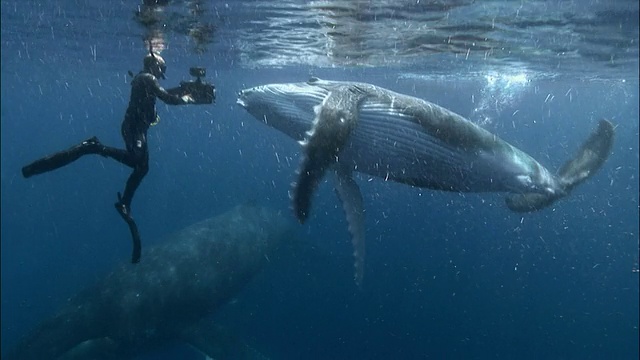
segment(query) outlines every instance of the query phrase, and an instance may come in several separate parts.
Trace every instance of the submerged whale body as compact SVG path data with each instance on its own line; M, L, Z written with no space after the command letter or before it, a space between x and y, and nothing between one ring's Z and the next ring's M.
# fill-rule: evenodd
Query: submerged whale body
M437 190L461 192L507 192L506 203L512 211L525 212L539 210L568 195L573 188L593 175L609 156L613 142L614 127L609 121L603 120L575 155L555 175L527 154L454 112L424 100L394 92L368 83L329 81L313 78L306 83L267 84L240 91L237 102L257 119L300 142L303 155L292 190L293 209L299 221L304 222L308 216L313 192L329 168L337 173L335 187L346 214L354 248L356 281L361 282L364 269L364 220L362 198L358 187L351 175L354 171L409 185Z
M190 226L170 236L165 244L150 249L147 258L135 266L124 264L94 286L70 299L56 315L42 323L23 339L16 349L5 359L26 360L56 359L61 360L130 359L173 341L185 342L209 357L216 359L263 359L259 353L240 341L236 340L221 328L204 318L233 297L261 270L274 250L289 237L290 224L278 213L264 208L249 206L239 206L223 214Z

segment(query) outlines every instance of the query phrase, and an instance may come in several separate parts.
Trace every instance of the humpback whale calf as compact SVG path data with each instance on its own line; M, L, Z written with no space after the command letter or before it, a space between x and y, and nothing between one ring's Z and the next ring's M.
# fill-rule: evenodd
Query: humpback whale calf
M261 270L274 250L290 237L291 224L281 214L265 208L250 206L238 206L223 214L190 226L169 237L167 242L149 250L149 255L139 265L124 264L94 286L71 298L56 315L39 325L19 343L16 349L4 359L11 360L68 360L129 359L176 340L185 342L209 357L215 359L261 359L260 354L239 340L235 341L221 328L204 318L233 297Z
M295 216L302 223L308 218L313 192L329 168L336 173L335 188L345 211L354 249L356 282L361 283L364 270L364 221L362 195L351 173L355 171L397 182L430 189L459 192L507 192L506 204L512 211L525 212L539 210L568 195L573 188L593 175L609 156L613 142L614 128L609 121L603 119L578 151L557 173L553 174L529 155L456 113L428 101L391 91L368 83L333 81L311 78L308 82L296 83L268 84L241 90L236 102L257 119L300 142L303 154L291 194Z

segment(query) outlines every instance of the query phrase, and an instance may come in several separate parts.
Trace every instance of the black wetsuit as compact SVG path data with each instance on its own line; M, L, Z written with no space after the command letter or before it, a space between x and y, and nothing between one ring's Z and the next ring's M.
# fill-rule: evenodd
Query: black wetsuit
M149 157L147 142L147 131L151 124L156 121L157 114L155 106L157 97L169 105L177 105L186 104L180 96L168 91L161 87L156 77L150 73L142 71L133 78L130 100L121 128L121 132L127 149L120 149L102 145L95 136L70 148L40 159L22 168L22 174L26 178L62 167L88 154L97 154L114 159L132 168L133 172L129 177L123 194L118 193L118 201L115 205L117 210L130 227L134 241L134 247L133 262L138 262L140 255L139 233L130 213L130 205L135 192L148 170Z
M180 105L185 103L180 96L171 94L161 87L156 77L149 73L141 72L132 80L132 89L129 104L121 127L121 131L126 147L126 151L118 149L107 150L105 155L113 158L133 168L133 172L127 181L124 193L120 200L121 204L126 206L128 212L135 191L148 171L148 163L149 159L147 141L147 131L150 125L156 121L157 115L155 106L156 97L171 105ZM112 154L113 150L118 151Z

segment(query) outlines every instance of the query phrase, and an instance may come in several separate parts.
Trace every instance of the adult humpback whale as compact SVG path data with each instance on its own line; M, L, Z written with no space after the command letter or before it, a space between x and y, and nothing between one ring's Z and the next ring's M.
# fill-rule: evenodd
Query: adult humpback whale
M274 250L290 236L291 224L280 214L264 208L249 206L239 206L221 215L190 226L170 236L165 244L151 249L147 257L139 265L124 264L94 286L70 299L56 315L41 324L22 341L14 352L3 358L9 360L40 360L44 359L71 360L129 359L175 340L184 341L211 358L218 359L257 359L262 357L249 347L227 335L224 331L204 318L237 294L265 264Z
M609 156L612 147L614 130L610 122L603 119L575 156L554 175L530 156L454 112L424 100L401 94L367 83L330 81L313 78L305 83L270 84L241 90L237 102L256 118L299 141L302 146L303 156L292 191L293 208L298 221L303 222L308 218L312 193L328 169L333 168L338 177L335 186L347 218L354 248L356 281L361 282L364 269L364 222L362 196L350 173L355 171L414 186L440 190L462 192L508 192L506 203L511 210L521 212L538 210L567 195L573 188L593 175Z

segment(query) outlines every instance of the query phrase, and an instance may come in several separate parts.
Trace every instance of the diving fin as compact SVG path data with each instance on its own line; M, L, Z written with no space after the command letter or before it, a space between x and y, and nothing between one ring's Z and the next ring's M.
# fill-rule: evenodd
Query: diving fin
M129 207L122 202L122 196L118 191L117 195L119 200L114 205L116 209L123 219L127 224L130 230L132 237L133 246L132 255L132 263L139 263L141 256L141 240L139 232L137 225L131 216Z
M89 154L101 154L104 147L99 141L97 137L93 136L77 145L75 145L66 150L60 151L37 160L28 165L23 167L21 170L23 177L26 178L54 170L67 165L77 160L84 155Z

